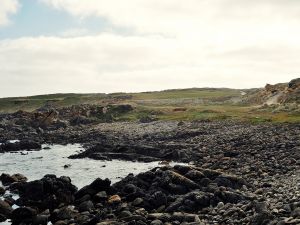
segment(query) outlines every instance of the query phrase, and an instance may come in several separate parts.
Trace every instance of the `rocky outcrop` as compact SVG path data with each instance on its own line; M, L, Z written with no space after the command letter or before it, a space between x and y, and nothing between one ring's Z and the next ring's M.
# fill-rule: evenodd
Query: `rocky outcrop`
M112 122L119 118L118 117L123 115L133 110L132 106L128 104L120 105L108 105L104 106L98 105L76 105L69 107L62 108L44 107L38 109L32 112L18 111L14 113L10 114L4 114L0 115L0 128L7 129L12 129L12 125L21 132L21 129L32 129L36 132L42 132L45 130L53 130L64 129L70 125L73 126L78 126L91 124L105 122Z
M13 210L8 202L0 201L0 218L10 218L14 224L46 224L50 221L53 224L120 224L124 225L139 224L148 224L152 225L161 224L187 224L191 225L212 224L250 224L254 225L269 224L298 224L300 217L300 202L290 199L289 203L274 202L268 195L261 194L270 187L265 185L266 190L258 190L254 184L248 183L243 178L223 173L219 171L206 169L199 167L177 165L173 167L166 166L153 169L135 176L130 174L125 178L111 186L110 180L98 178L90 184L78 190L71 184L71 180L67 177L58 178L52 175L46 175L43 179L17 185L15 184L10 188L20 193L20 197L16 202L20 207Z
M25 141L18 141L13 143L11 142L6 142L1 145L0 146L0 153L3 152L11 152L25 150L31 150L29 151L37 150L41 150L42 147L41 144L34 141L27 141L23 140Z
M75 186L71 184L71 181L69 177L62 177L58 178L54 175L46 175L43 179L35 181L25 183L21 183L18 185L14 185L14 189L18 191L20 197L17 201L17 205L24 206L36 207L40 210L44 210L48 209L52 211L57 208L61 204L68 204L74 202L74 195L77 190Z
M192 157L191 156L188 151L173 151L169 148L165 146L149 146L141 144L141 145L135 144L137 145L129 145L123 144L117 145L106 143L108 144L97 144L91 147L84 152L68 157L73 159L78 158L85 158L85 157L97 160L107 160L118 159L132 161L140 161L147 162L167 160L172 160L186 162L190 161Z
M273 85L267 84L264 89L262 89L255 93L250 96L247 96L246 102L247 101L248 103L265 104L269 105L276 104L281 104L294 103L299 104L300 102L300 78L298 78L293 80L288 83L277 84Z

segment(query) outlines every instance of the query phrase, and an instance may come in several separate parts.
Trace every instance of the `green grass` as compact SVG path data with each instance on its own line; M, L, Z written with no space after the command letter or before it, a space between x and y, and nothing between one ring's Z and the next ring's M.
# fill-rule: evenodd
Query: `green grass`
M159 120L170 121L186 121L201 120L205 121L226 120L241 121L254 123L275 122L273 123L291 122L296 123L300 122L300 114L282 113L276 113L276 114L268 112L255 112L251 106L224 105L201 105L203 106L191 107L183 112L174 112L175 107L138 107L133 111L119 117L118 120L121 121L136 121L143 117L148 116Z
M191 98L196 98L211 99L218 98L235 97L240 96L240 90L232 89L224 89L204 88L198 89L196 88L192 88L194 89L189 89L169 90L157 92L150 92L134 93L130 95L132 95L134 99L142 100L157 99L172 99Z
M98 103L107 96L104 94L52 94L50 95L41 95L25 97L2 98L0 98L0 113L9 113L14 112L20 110L29 111L33 111L47 104L51 104L55 107L65 107L73 105L82 104L96 104Z
M272 108L265 110L261 110L253 105L237 104L229 100L241 97L241 91L252 93L253 89L247 90L204 88L193 88L191 89L168 90L157 92L129 93L95 94L57 94L10 98L4 98L0 99L0 113L11 113L19 110L32 111L47 104L51 104L55 107L64 107L81 104L96 104L100 105L115 104L130 104L134 106L135 110L121 115L117 115L114 119L118 121L136 121L145 117L149 117L161 120L192 121L190 120L231 120L246 121L255 123L270 122L300 122L300 117L299 113L282 112L278 113L273 113Z

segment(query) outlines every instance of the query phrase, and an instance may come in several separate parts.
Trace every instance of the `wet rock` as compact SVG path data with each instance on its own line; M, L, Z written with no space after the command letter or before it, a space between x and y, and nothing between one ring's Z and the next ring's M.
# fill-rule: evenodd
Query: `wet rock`
M0 196L4 194L5 192L5 188L4 188L0 186Z
M15 199L10 195L4 197L4 201L6 201L10 206L11 204L11 206L15 204Z
M155 208L157 208L163 205L166 205L167 203L167 196L163 193L164 192L158 191L154 193L150 196L149 203Z
M79 212L90 211L93 209L94 209L94 205L92 201L85 201L87 202L82 202L78 207Z
M100 202L104 201L108 199L108 196L106 192L104 191L102 191L98 193L93 197L93 200L96 202Z
M33 206L37 207L41 209L48 209L52 210L58 207L62 203L68 204L74 202L74 195L77 190L75 186L71 184L70 179L66 179L65 177L58 178L54 175L47 175L40 180L24 183L19 187L19 191L20 197L18 200L18 204L25 206Z
M7 142L1 145L1 151L4 152L11 152L23 150L41 150L42 147L41 144L33 141L22 141L18 142L14 142L16 143L8 142Z
M27 180L27 179L24 175L20 174L16 174L12 175L12 176L8 174L2 173L0 177L0 181L6 186L11 184L15 182L26 182Z
M0 214L2 214L4 216L9 217L11 214L13 210L12 208L6 201L0 200Z
M79 215L78 211L73 208L75 207L71 206L66 206L68 207L64 207L57 209L54 210L50 217L50 219L52 223L55 223L59 221L69 220L73 218L74 218Z
M8 219L7 218L5 215L1 214L0 215L0 223L3 222L4 222Z
M41 144L36 142L30 141L20 141L19 144L20 150L41 150L42 148Z
M33 223L33 222L36 218L37 212L35 209L28 207L20 207L22 208L18 208L14 210L13 211L11 217L13 223L16 224L23 222L30 223L28 224Z
M69 126L67 121L65 130L58 131L47 126L43 128L44 132L38 132L26 131L22 126L15 126L0 132L0 140L19 139L24 135L29 140L40 140L52 143L85 143L87 151L79 157L103 157L107 159L120 158L127 160L140 160L145 161L152 160L167 161L166 165L137 175L131 175L112 185L98 180L95 185L89 185L77 192L70 191L70 195L66 196L62 193L68 192L68 187L60 193L56 187L61 187L60 182L69 182L67 178L56 182L37 182L32 191L26 192L23 184L15 183L9 187L20 191L22 198L16 202L31 207L36 207L40 213L46 206L50 208L51 216L64 207L75 205L70 219L66 219L68 224L77 223L84 220L87 224L94 219L90 224L107 223L127 224L148 224L157 219L166 224L190 224L202 222L208 224L252 224L275 223L297 224L298 216L292 217L292 212L300 206L298 202L299 192L298 166L300 161L299 148L299 134L300 130L298 124L253 124L234 122L196 122L187 122L179 128L176 122L155 122L147 124L131 123L102 124L97 126ZM89 118L92 114L101 116L103 112L86 112L80 108L72 113L63 110L59 111L68 114L68 121L77 115ZM173 160L192 162L202 167L192 166L180 166L170 167L167 163ZM90 212L79 212L79 204L90 201L96 206ZM172 215L177 212L196 214L202 221L191 220L192 216L186 222L186 217L181 214L173 217L165 215ZM123 200L118 204L108 204L108 196L117 195ZM254 200L269 202L266 206L260 209L254 204ZM162 213L167 217L147 218L147 214ZM127 222L120 220L120 215L123 211L128 213ZM15 116L28 116L23 113ZM31 192L43 193L35 195Z
M79 190L75 195L76 199L80 198L83 196L89 194L87 195L93 196L102 191L108 192L110 191L110 187L111 181L108 179L103 180L99 178L98 178L89 185L86 186Z

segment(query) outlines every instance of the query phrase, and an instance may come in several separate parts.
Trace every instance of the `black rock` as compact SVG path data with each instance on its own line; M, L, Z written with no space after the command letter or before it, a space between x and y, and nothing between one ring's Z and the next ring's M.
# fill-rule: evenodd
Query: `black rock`
M3 216L9 217L11 214L13 210L12 208L6 201L0 200L0 214L5 215Z

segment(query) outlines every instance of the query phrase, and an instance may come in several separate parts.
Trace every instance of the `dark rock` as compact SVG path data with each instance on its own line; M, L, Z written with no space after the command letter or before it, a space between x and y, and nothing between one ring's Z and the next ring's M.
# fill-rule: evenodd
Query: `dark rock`
M6 201L0 200L0 214L1 214L8 217L10 216L13 210L12 208Z
M37 208L42 209L48 209L53 210L59 206L62 203L68 204L74 202L74 195L77 190L75 186L70 183L70 179L66 179L66 177L57 178L55 175L47 175L40 180L38 180L22 184L19 188L20 199L17 201L22 205L39 207Z
M24 221L24 222L31 223L29 222L33 223L33 221L35 218L37 214L37 212L36 210L29 207L20 207L22 208L18 208L14 210L13 211L11 217L13 223L16 224L17 224Z
M79 212L90 211L93 209L94 209L94 205L92 201L85 201L87 202L82 202L78 207Z
M70 219L74 218L79 215L78 211L75 210L74 207L70 206L66 206L68 207L63 207L59 209L55 209L51 215L50 218L51 222L54 223L58 221L70 220Z
M27 180L27 179L24 175L20 174L15 174L11 176L8 174L6 174L2 173L0 177L0 181L6 186L7 185L9 185L15 182L26 182Z
M6 152L10 152L24 150L41 150L42 147L41 144L33 141L19 141L21 142L17 142L11 143L12 142L7 142L1 145L1 151Z
M3 222L4 222L8 219L7 218L5 215L1 214L0 215L0 223Z
M48 224L48 220L49 216L45 215L38 215L34 217L32 221L33 224L36 225L46 225Z
M150 196L149 202L154 208L158 208L159 206L166 205L167 203L167 196L163 193L164 192L158 191L154 193Z
M149 224L152 225L163 225L163 222L159 220L154 220Z
M42 149L42 147L40 143L29 141L21 141L19 142L20 150L38 150Z
M6 196L4 197L4 201L6 201L10 206L11 204L11 206L15 204L15 200L12 196L8 195L10 196Z
M4 188L0 186L0 196L4 194L5 192L5 188Z
M132 213L130 211L126 210L125 210L121 212L119 216L121 218L127 218L132 216Z
M294 209L291 215L292 216L295 218L300 218L300 208L295 208L297 209Z
M96 202L100 202L104 201L108 199L107 193L104 191L100 191L102 192L98 192L93 198L94 201Z
M224 152L224 157L236 157L240 154L238 152L228 151L226 152Z
M266 211L260 213L258 213L251 219L251 223L249 224L254 225L266 225L270 223L274 218L274 216L270 213Z
M96 180L91 183L91 184L84 187L78 191L75 195L76 199L80 198L85 195L88 194L91 196L93 196L98 193L102 191L110 192L110 187L111 181L108 179L103 180L99 178L96 179Z
M141 205L143 203L143 199L141 198L136 198L132 203L132 205L137 206Z

